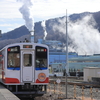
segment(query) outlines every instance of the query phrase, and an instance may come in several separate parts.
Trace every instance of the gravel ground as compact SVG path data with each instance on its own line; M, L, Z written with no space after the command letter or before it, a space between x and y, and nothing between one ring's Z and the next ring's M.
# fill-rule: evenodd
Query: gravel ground
M67 88L67 98L70 98L65 100L100 100L100 88L86 88L79 86L68 85ZM65 85L59 85L57 84L53 85L55 84L52 84L48 85L48 87L47 94L46 94L41 97L38 97L34 99L37 100L64 100L65 96L66 96L65 91L66 88Z

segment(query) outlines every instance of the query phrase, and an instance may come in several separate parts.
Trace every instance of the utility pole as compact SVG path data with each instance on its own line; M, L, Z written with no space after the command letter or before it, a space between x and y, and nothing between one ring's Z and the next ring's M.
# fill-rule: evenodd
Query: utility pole
M66 88L66 100L68 98L67 95L67 89L68 81L67 80L68 76L67 78L68 72L68 38L67 25L67 9L66 11L66 74L65 79L66 77L65 81L66 80L65 84Z
M1 30L0 29L0 37L2 37L1 33L2 34Z

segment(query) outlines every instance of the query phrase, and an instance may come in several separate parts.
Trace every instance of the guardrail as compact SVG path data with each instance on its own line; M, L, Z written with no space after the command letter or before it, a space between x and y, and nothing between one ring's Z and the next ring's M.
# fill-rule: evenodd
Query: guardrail
M75 99L75 100L79 99L77 100L100 100L100 95L97 94L100 93L100 88L99 90L100 86L99 84L98 84L86 82L68 82L68 95L71 95L67 98ZM65 92L66 94L65 87L65 82L63 81L64 82L61 81L60 83L55 80L50 80L50 84L48 86L48 92L50 95L52 99L53 100L54 99L55 100L56 98L56 100L60 99L61 100L65 98ZM54 98L55 96L55 99Z

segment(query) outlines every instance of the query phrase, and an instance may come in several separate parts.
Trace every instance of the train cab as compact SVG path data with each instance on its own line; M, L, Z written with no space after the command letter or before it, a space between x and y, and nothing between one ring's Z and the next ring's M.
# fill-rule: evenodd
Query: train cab
M46 92L46 87L49 82L48 64L48 53L49 51L47 46L42 44L32 43L15 43L17 44L12 44L8 45L1 50L0 53L2 56L0 60L2 69L1 68L2 77L1 81L5 86L6 84L7 88L14 92L16 94L25 93L26 91L29 92L31 91L32 94L34 94L36 90L39 91L41 91L41 93L39 92L38 94L42 94ZM45 88L43 93L43 89L41 88Z

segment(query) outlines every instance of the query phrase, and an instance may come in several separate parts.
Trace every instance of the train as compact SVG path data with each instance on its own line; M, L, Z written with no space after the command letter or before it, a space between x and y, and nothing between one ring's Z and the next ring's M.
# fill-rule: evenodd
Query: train
M3 85L13 93L19 97L32 97L41 96L47 92L47 86L49 82L49 72L48 68L49 58L49 49L47 45L36 43L29 43L25 42L23 43L18 43L10 44L6 46L0 50L0 77L1 75L0 81Z

